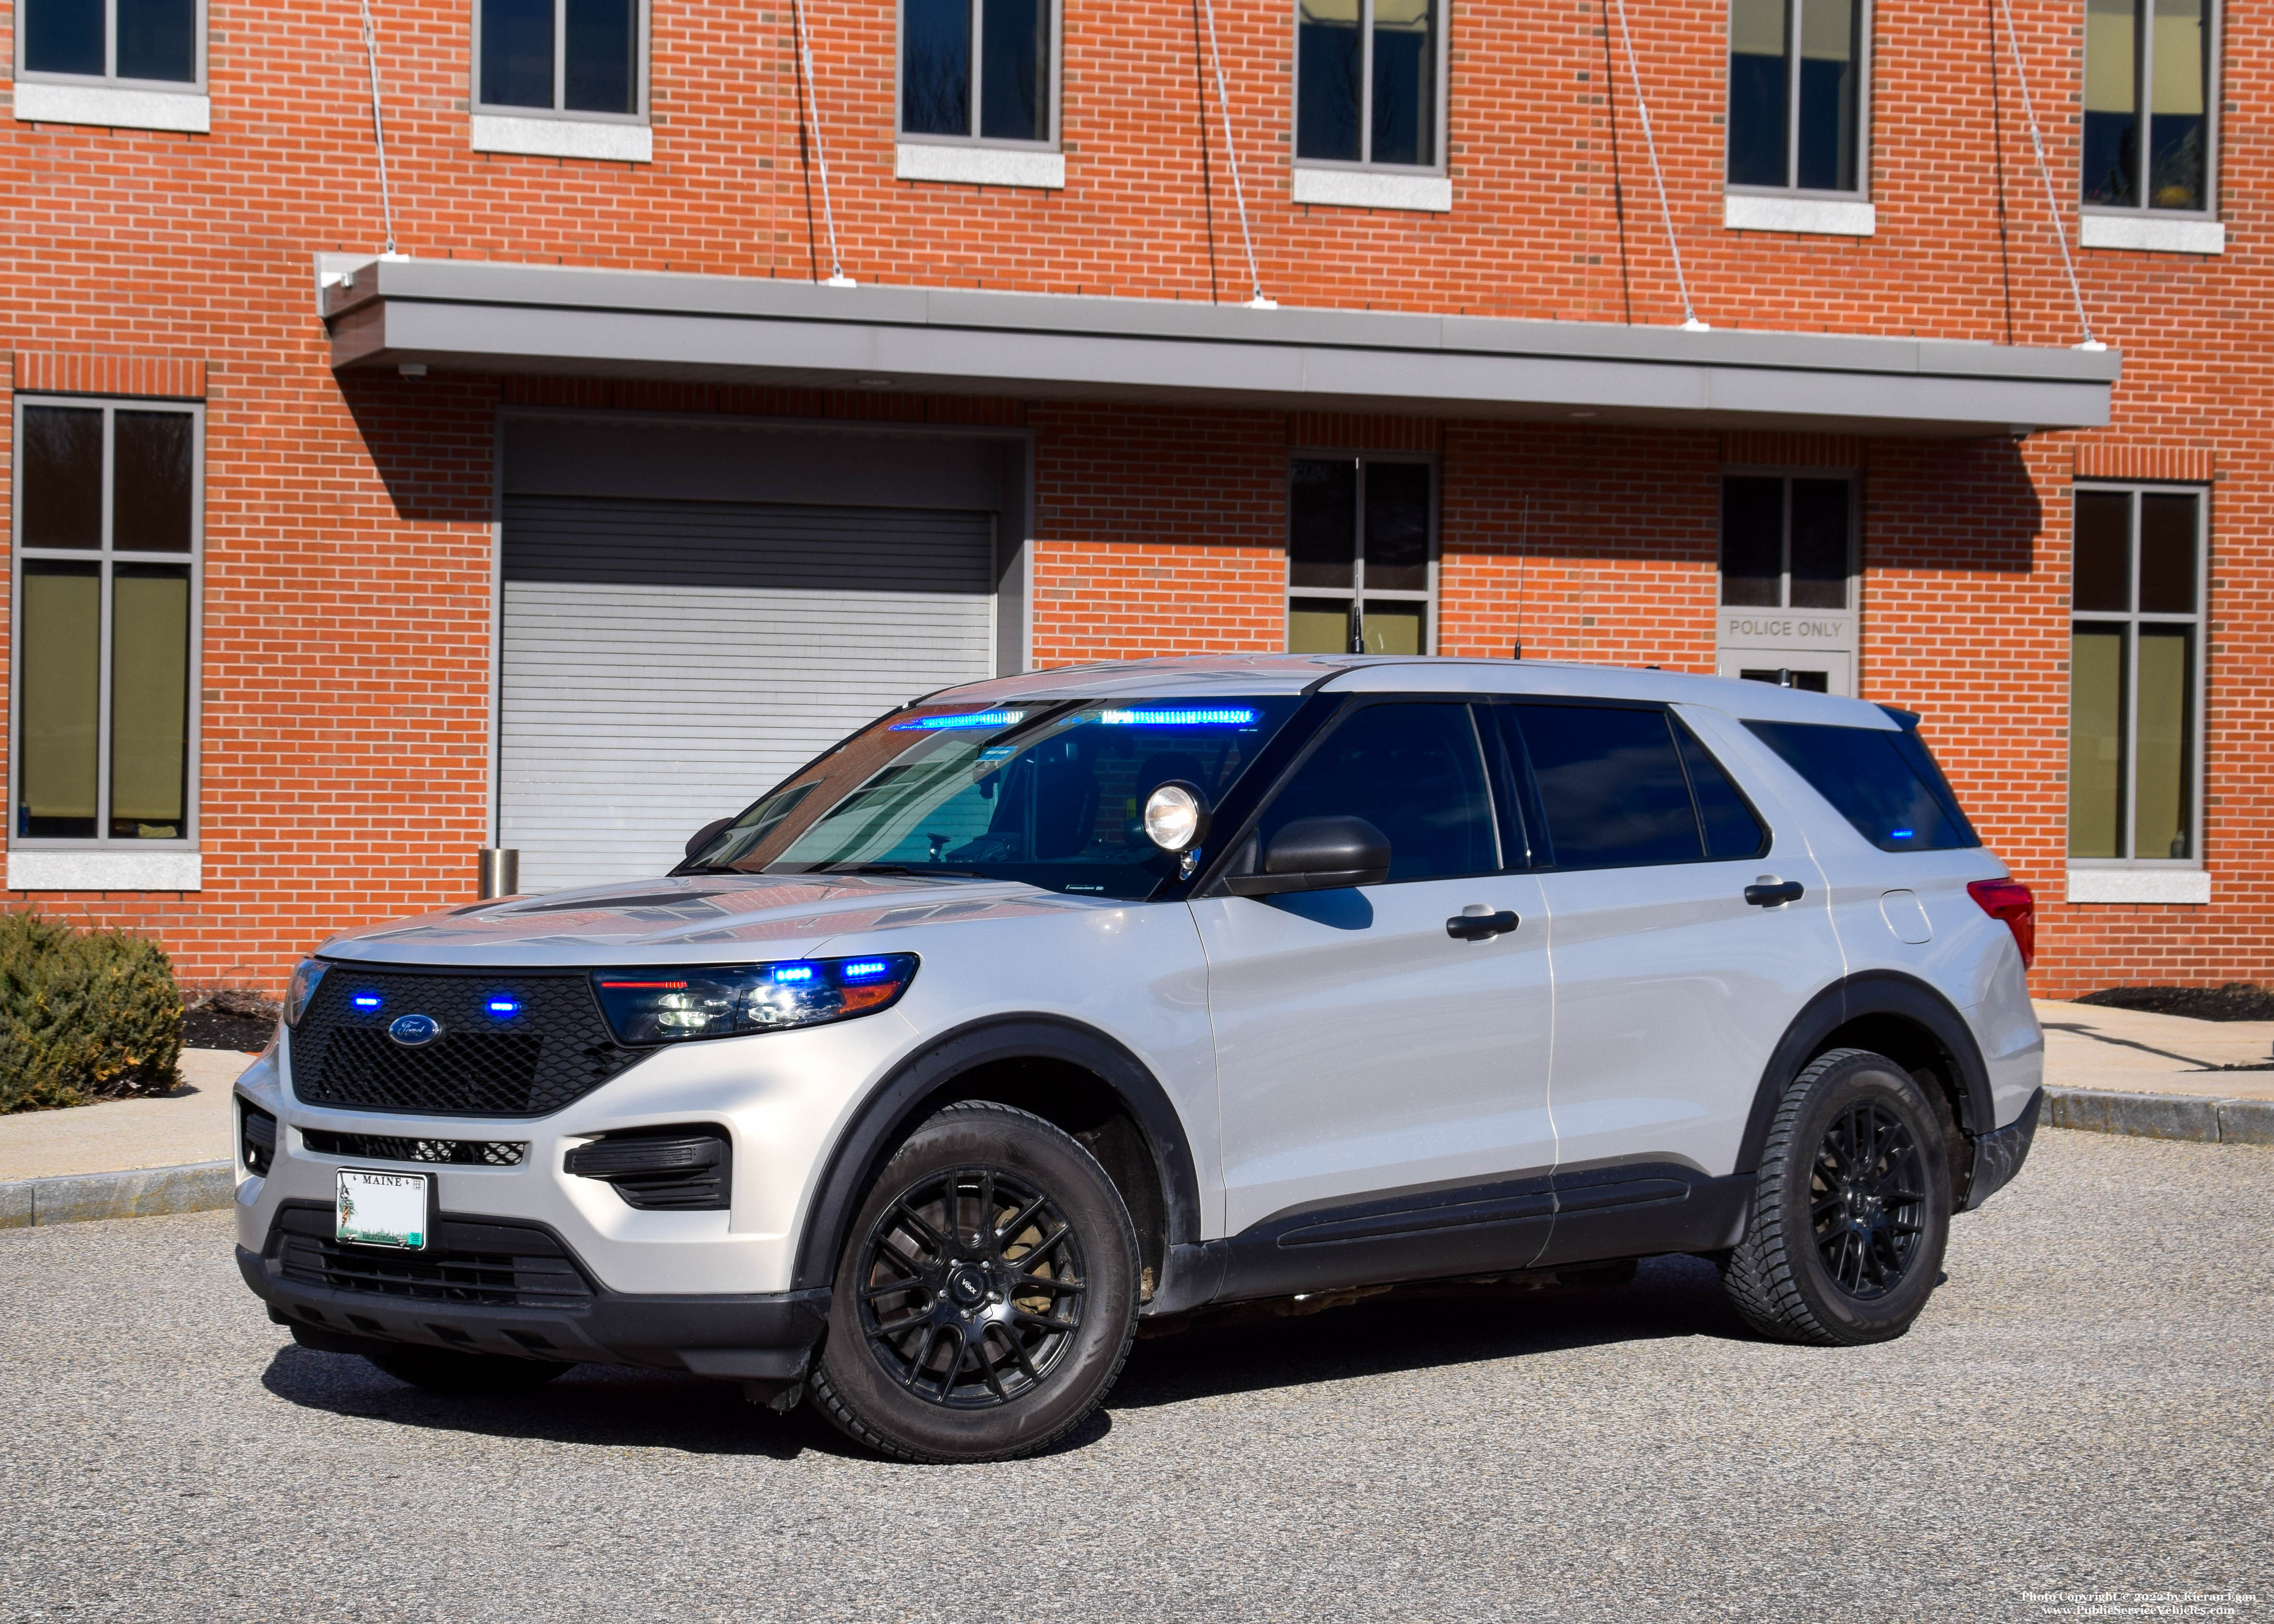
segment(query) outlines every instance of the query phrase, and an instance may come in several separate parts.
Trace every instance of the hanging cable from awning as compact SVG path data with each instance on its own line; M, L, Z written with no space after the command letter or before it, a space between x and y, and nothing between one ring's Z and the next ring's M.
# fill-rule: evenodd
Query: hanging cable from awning
M2048 205L2049 218L2084 339L2076 349L2090 351L2103 351L2107 347L2094 336L2077 278L2039 127L2035 117L2011 12L2010 0L1999 0L2029 136Z
M374 25L368 0L359 0L361 31L366 55L374 139L381 193L384 227L384 255L392 256L397 252L385 151L381 109L381 98Z
M1251 281L1252 297L1247 303L1250 308L1276 309L1276 304L1263 294L1257 268L1231 119L1213 11L1213 0L1204 0L1204 8L1226 150Z
M802 0L793 0L793 11L805 92L802 119L809 112L812 144L821 184L824 218L831 252L832 273L824 285L849 288L857 284L844 272L834 224L828 169L823 139L817 93Z
M1694 331L1710 331L1708 325L1698 319L1688 289L1655 143L1627 18L1625 0L1617 0L1619 24L1635 100L1660 209L1684 315L1683 329Z

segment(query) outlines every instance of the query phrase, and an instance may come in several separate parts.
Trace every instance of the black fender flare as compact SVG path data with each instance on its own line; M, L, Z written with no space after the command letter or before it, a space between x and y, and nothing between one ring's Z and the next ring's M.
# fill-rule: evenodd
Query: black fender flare
M1764 1145L1782 1094L1829 1034L1850 1021L1874 1014L1907 1019L1930 1033L1960 1091L1959 1124L1970 1139L1994 1128L1994 1110L1986 1065L1969 1027L1954 1005L1928 984L1902 972L1873 969L1849 976L1819 992L1792 1020L1766 1064L1742 1141L1735 1172L1758 1172Z
M1200 1237L1200 1203L1194 1158L1182 1120L1156 1078L1125 1045L1090 1026L1056 1016L991 1017L948 1031L905 1059L860 1102L831 1151L795 1247L794 1289L831 1285L845 1232L879 1169L956 1076L997 1061L1036 1058L1065 1061L1096 1074L1128 1109L1146 1138L1161 1184L1169 1247L1195 1244Z

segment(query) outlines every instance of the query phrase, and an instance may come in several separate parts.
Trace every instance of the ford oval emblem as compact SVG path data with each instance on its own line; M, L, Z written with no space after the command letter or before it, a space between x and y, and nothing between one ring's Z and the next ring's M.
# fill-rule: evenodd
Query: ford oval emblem
M410 1048L422 1047L433 1041L441 1034L442 1028L439 1021L425 1014L411 1013L398 1017L388 1027L389 1037L399 1045Z

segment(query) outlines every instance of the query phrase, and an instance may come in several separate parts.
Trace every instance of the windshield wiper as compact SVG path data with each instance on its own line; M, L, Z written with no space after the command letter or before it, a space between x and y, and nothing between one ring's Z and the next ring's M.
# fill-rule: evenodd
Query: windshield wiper
M922 876L941 875L954 877L983 878L988 876L973 870L928 865L920 866L879 863L825 864L811 871L825 874L841 874Z

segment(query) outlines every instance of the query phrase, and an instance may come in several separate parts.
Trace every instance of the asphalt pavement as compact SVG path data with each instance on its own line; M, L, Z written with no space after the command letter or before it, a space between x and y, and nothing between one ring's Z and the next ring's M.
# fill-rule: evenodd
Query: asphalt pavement
M240 1286L222 1213L0 1231L0 1620L1999 1620L2081 1613L2034 1596L2248 1592L2231 1616L2274 1619L2274 1150L2047 1132L2019 1184L1956 1225L1946 1282L1909 1337L1873 1350L1798 1350L1752 1340L1721 1304L1713 1269L1689 1259L1647 1264L1632 1286L1411 1302L1397 1295L1313 1316L1141 1342L1107 1410L1056 1454L1010 1465L922 1469L863 1458L808 1414L776 1418L699 1380L586 1368L530 1396L452 1400L403 1387L358 1359L297 1350Z

